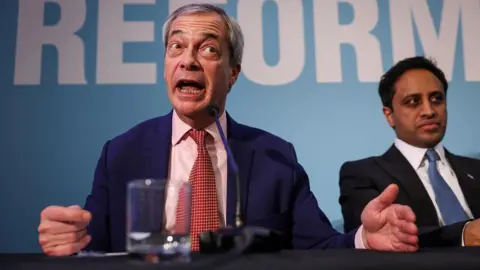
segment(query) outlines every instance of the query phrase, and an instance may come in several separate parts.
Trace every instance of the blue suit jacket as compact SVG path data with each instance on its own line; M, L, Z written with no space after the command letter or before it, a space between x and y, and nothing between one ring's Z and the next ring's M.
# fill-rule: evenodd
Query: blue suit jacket
M325 214L319 209L316 199L310 189L308 176L298 161L292 144L265 131L239 124L227 115L228 132L227 137L240 171L242 205L245 225L261 226L282 231L285 237L284 249L337 248L353 248L355 230L345 235L334 230ZM171 129L172 113L165 116L151 119L139 124L126 132L105 143L96 168L91 192L86 201L85 209L92 213L92 219L88 227L92 240L86 249L109 252L125 251L126 211L126 185L131 179L148 178L167 179L171 145ZM228 169L226 225L234 226L236 198L236 189L235 178L232 172Z

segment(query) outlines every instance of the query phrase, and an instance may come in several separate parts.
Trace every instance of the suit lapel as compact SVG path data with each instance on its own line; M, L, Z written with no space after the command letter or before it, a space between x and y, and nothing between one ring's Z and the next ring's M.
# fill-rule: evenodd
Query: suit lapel
M245 215L248 198L248 186L250 178L250 174L252 167L254 154L254 150L248 145L248 139L245 128L238 124L227 114L227 136L229 145L232 151L233 157L237 163L240 174L240 184L241 208L242 214ZM227 192L227 211L226 215L227 219L227 226L235 226L235 219L237 199L237 188L236 177L229 162L228 169ZM243 215L242 219L244 219Z
M475 176L469 173L470 168L466 167L464 162L462 162L461 158L457 156L452 154L446 150L446 156L458 180L461 189L463 193L469 207L472 212L473 216L477 218L480 217L480 201L478 197L480 193L480 179L474 179L470 178Z
M412 208L416 208L415 211L422 219L438 221L438 219L435 208L425 188L416 172L405 157L403 155L393 144L388 151L384 155L377 159L377 163L389 174L390 174L409 196L412 201Z
M154 173L155 176L161 179L168 179L169 163L171 148L172 120L172 112L158 119L158 124L156 130L151 135L146 144L148 148L145 152L150 154L146 159L149 165L147 171L155 172Z

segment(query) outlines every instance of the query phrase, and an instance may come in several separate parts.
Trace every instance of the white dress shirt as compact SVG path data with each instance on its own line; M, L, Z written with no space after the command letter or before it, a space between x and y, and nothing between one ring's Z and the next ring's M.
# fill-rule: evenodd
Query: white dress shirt
M174 110L172 116L172 130L171 151L168 178L168 183L175 183L188 182L190 172L197 156L197 146L194 140L188 136L183 136L192 128L182 121ZM205 129L213 138L213 142L206 140L207 149L212 161L216 179L219 208L220 226L225 226L226 222L226 202L227 172L228 168L227 155L222 141L221 136L215 123ZM166 209L166 225L167 229L173 228L175 224L175 216L177 200L177 194L167 192ZM365 248L362 235L363 229L362 225L355 235L355 248ZM226 114L223 112L219 119L220 124L225 134L227 134L227 125Z
M428 149L415 147L397 138L395 140L395 146L403 155L414 169L426 190L436 210L437 215L439 219L438 221L440 226L445 226L442 215L436 202L435 194L432 185L428 176L428 169L429 163L425 156ZM467 215L471 219L473 216L462 191L455 173L445 155L445 151L443 145L439 144L434 148L439 157L439 161L437 163L438 171L452 190ZM462 244L463 246L463 239Z

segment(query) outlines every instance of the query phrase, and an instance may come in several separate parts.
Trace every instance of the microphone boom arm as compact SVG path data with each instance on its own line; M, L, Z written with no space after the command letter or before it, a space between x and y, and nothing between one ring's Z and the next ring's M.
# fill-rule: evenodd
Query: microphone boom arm
M219 107L214 104L207 106L207 112L211 117L215 117L215 121L227 154L227 161L235 174L236 190L236 207L235 228L225 227L215 231L209 231L199 234L200 246L200 253L222 252L230 250L241 253L262 252L276 252L281 250L283 245L282 232L261 227L244 226L244 222L242 218L240 177L238 165L236 163L219 121Z
M208 108L208 112L210 116L215 117L215 122L223 143L225 147L224 147L227 153L227 160L231 167L235 175L236 189L236 197L237 195L236 203L236 207L235 226L238 228L243 226L242 214L241 203L241 194L240 179L239 170L232 153L225 135L219 121L219 110L218 106L214 105L210 105Z

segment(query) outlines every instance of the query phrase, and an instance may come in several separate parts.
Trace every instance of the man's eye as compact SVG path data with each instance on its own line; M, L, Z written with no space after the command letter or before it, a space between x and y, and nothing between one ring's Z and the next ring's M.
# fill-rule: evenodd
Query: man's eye
M439 95L431 97L431 101L434 103L440 103L444 100L443 96Z
M180 47L181 46L177 43L172 43L170 46L171 49L179 49Z
M419 104L418 103L418 99L412 99L414 98L410 99L405 103L412 106Z
M204 48L204 51L208 52L206 53L211 53L213 54L217 53L217 52L216 48L215 48L211 46L208 46Z

